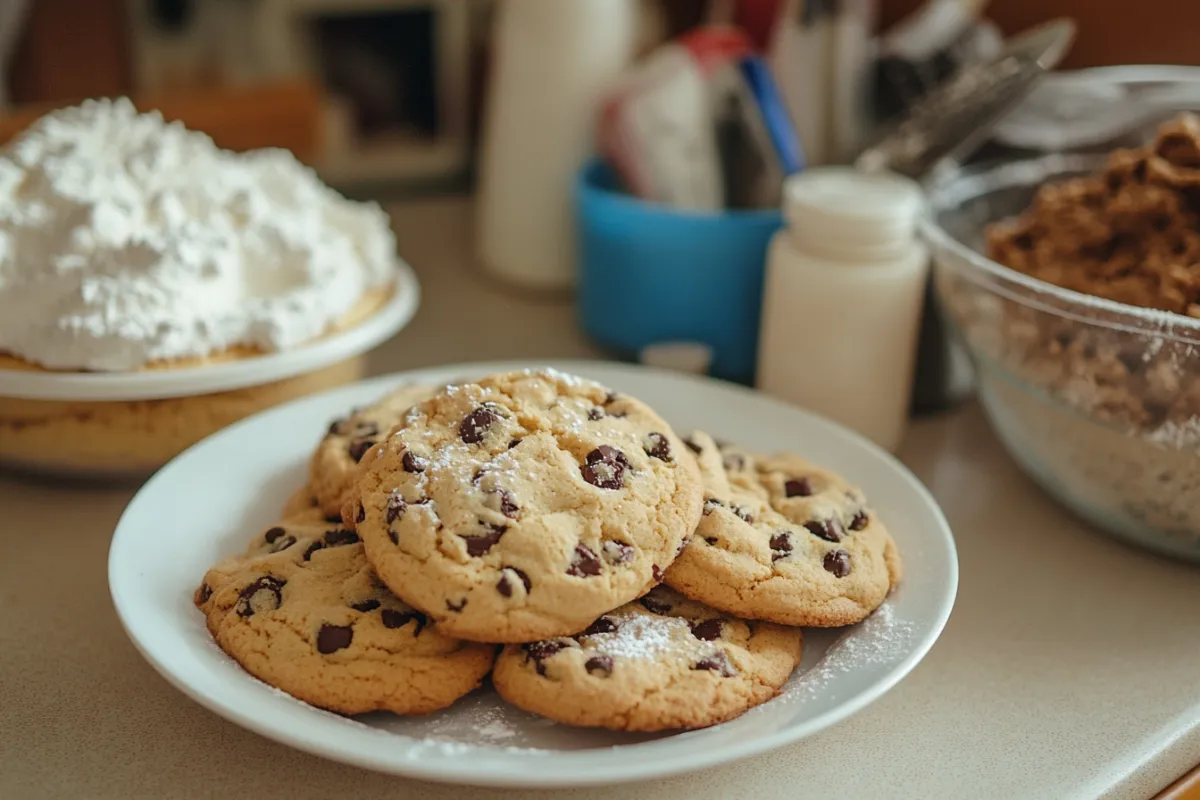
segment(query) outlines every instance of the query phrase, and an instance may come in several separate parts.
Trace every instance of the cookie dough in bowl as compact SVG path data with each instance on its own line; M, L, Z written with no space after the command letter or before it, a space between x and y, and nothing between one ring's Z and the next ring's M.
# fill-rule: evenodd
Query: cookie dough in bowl
M102 100L47 114L0 151L0 464L45 473L103 477L142 477L187 447L224 426L270 406L363 377L363 353L396 333L413 315L420 295L414 275L397 257L389 220L376 204L351 202L329 188L285 150L234 153L220 149L205 135L138 111L126 100Z
M935 184L931 192L932 217L924 229L934 252L938 293L952 323L971 352L978 372L980 398L999 436L1022 467L1062 503L1102 529L1131 542L1171 555L1200 562L1200 347L1200 118L1186 113L1166 120L1146 143L1109 154L1060 154L966 171Z

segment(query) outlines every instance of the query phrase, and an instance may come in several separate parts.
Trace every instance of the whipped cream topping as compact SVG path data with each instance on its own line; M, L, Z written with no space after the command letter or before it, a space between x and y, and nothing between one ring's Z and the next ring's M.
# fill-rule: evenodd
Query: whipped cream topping
M44 116L0 152L0 350L52 369L119 371L136 369L154 361L209 355L240 344L271 352L290 348L319 336L356 304L367 290L389 284L395 277L395 242L386 216L378 205L348 201L286 151L274 149L235 153L218 148L207 135L164 121L158 113L139 114L128 99L91 101Z

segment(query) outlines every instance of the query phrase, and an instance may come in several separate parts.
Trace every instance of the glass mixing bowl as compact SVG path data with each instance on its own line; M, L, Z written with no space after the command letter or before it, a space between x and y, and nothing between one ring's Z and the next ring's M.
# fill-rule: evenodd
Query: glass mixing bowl
M1200 563L1200 319L1117 303L1056 287L1003 266L984 255L984 227L1025 210L1041 184L1098 170L1105 161L1101 154L1060 154L961 171L938 179L930 188L930 212L921 229L933 252L936 293L955 334L966 345L976 368L981 402L1001 441L1026 472L1060 502L1105 531L1139 545Z

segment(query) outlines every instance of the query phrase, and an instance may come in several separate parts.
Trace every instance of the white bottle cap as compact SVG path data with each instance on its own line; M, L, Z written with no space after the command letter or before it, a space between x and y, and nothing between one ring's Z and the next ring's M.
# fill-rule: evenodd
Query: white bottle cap
M924 203L921 187L915 181L891 172L864 172L849 166L812 167L786 179L784 186L784 212L790 232L801 242L817 245L825 244L832 248L852 247L867 254L877 253L884 257L900 248L905 248L915 235L916 222Z

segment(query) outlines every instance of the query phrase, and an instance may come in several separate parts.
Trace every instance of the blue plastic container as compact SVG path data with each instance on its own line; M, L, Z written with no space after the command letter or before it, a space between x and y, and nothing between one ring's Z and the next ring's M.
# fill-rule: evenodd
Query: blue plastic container
M618 178L603 162L593 161L581 171L576 184L580 277L578 300L584 331L602 345L631 357L648 344L681 340L703 342L713 349L712 376L750 384L754 377L766 248L772 235L783 225L779 209L706 213L682 212L640 200L622 192Z

